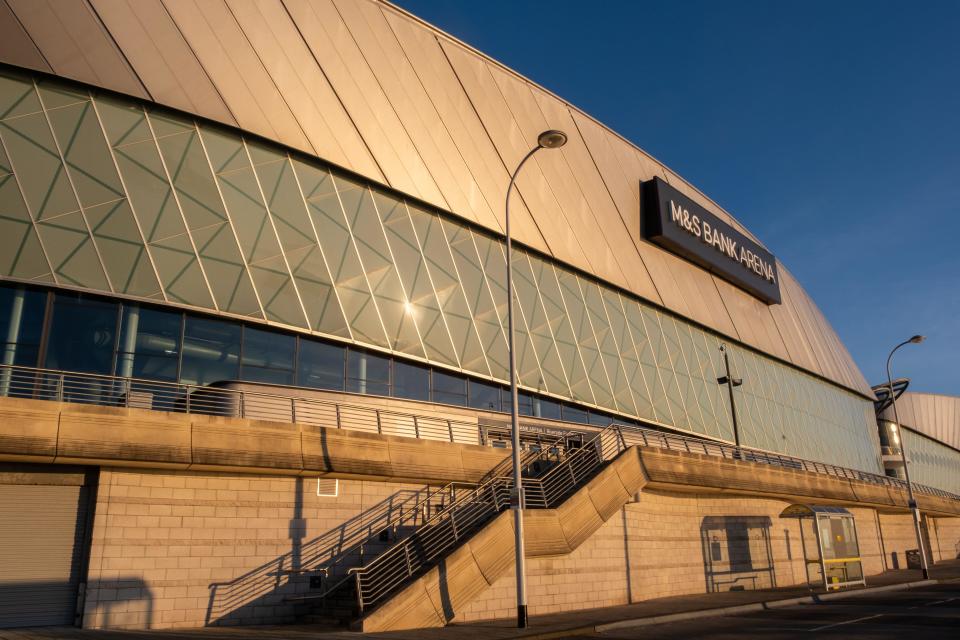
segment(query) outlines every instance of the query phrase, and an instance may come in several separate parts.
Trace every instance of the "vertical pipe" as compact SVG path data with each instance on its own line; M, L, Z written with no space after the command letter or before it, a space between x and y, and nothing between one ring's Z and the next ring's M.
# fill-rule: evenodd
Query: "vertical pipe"
M135 305L126 306L126 313L124 330L124 338L121 348L121 354L118 369L118 376L126 378L133 377L134 355L138 336L139 322L139 306Z
M6 368L15 364L16 350L22 318L25 295L25 290L21 287L14 291L9 317L9 324L3 348L2 364L7 366L0 373L0 396L5 396L9 394L12 375L12 369Z

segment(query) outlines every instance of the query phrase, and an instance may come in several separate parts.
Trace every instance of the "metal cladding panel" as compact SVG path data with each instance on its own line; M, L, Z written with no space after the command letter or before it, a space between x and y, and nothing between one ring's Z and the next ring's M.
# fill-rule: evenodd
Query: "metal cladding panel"
M808 363L805 368L820 375L824 375L824 368L821 362L822 350L821 346L815 343L810 334L815 328L811 327L811 321L802 302L802 292L798 283L786 269L779 270L781 282L781 291L784 302L781 306L790 314L791 319L802 337L807 349Z
M508 181L510 173L532 146L530 136L521 129L495 81L488 64L480 57L457 44L441 40L440 44L505 166L510 168L506 173ZM569 226L561 223L564 217L534 157L517 180L515 199L524 202L530 214L529 219L512 220L516 240L527 243L526 238L540 236L539 249L571 264L582 265L585 260L582 249L570 235ZM545 209L559 211L553 223L545 227L540 225L538 212ZM534 138L539 131L533 131Z
M435 36L407 17L388 7L383 7L383 14L402 49L406 62L410 65L437 114L439 128L448 134L472 178L471 199L481 197L490 207L490 218L484 225L499 232L503 232L502 206L509 174ZM519 197L511 206L519 219L529 219L529 213ZM475 209L478 219L485 219L480 210ZM538 242L542 246L543 241L538 232Z
M478 188L456 145L442 124L438 114L379 6L372 3L347 0L335 3L339 12L384 95L391 105L439 192L437 203L465 217L488 227L498 227L493 209L499 205L487 202Z
M0 0L0 59L14 65L51 73L52 70L33 41L15 16L5 0Z
M296 149L313 154L317 152L309 143L284 98L262 64L259 57L223 0L165 0L164 4L220 93L241 128L279 141ZM335 162L342 158L332 157ZM275 57L280 52L272 52Z
M159 0L92 0L92 6L116 42L153 99L158 102L194 113L200 113L218 121L235 126L236 122L191 49Z
M562 162L557 164L570 170L568 176L560 176L561 183L569 182L570 189L579 189L579 200L586 209L588 227L585 233L605 242L606 250L595 254L594 262L605 260L600 273L620 271L623 275L624 287L649 300L658 300L657 292L642 260L630 238L630 233L602 180L567 106L535 87L530 88L549 126L560 128L568 134L568 141L559 157Z
M100 86L109 87L128 94L144 98L150 97L111 37L85 0L75 0L59 2L52 0L8 0L9 5L53 71L58 75Z
M315 59L323 70L390 185L405 192L441 207L448 208L427 168L386 96L336 7L330 0L317 0L313 2L291 2L286 5ZM255 25L244 25L249 30Z
M392 5L375 0L39 0L0 0L0 60L12 65L43 70L180 109L269 138L408 193L501 234L503 230L503 199L511 171L543 128L562 126L571 138L564 151L539 153L522 172L511 205L514 236L518 241L715 330L865 394L870 394L857 368L822 315L787 273L784 304L764 310L699 268L639 238L639 184L657 175L750 237L750 233L719 206L648 155L560 99Z
M713 278L734 325L744 341L764 351L785 360L789 360L789 354L772 315L770 306L720 278Z

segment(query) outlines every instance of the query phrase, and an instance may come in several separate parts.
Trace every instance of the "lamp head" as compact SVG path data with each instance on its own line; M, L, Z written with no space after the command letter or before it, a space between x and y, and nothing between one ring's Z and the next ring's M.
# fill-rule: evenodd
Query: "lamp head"
M925 336L921 335L914 335L914 336L910 338L909 342L911 343L918 344L923 342L926 338Z
M538 135L538 144L540 147L550 149L559 148L565 145L568 139L566 134L562 131L558 130L547 130Z

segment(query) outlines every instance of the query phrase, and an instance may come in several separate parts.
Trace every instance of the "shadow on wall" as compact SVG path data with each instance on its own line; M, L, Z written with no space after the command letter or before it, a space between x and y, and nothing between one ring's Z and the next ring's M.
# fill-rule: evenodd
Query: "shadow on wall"
M422 492L411 490L401 490L314 539L304 542L307 521L303 518L303 478L297 478L295 488L294 507L289 529L291 544L290 551L228 582L211 584L205 626L218 626L263 623L293 622L297 613L296 605L284 599L292 596L323 593L326 588L344 578L350 568L364 565L385 550L396 540L407 535L415 528L418 517L410 514L412 509L423 509ZM405 522L410 526L392 527L398 520Z
M154 625L154 597L152 591L140 577L131 576L127 577L122 576L116 579L91 581L87 586L83 622L84 627L102 629L129 627L151 629Z
M771 520L768 516L711 516L703 518L700 528L704 568L707 592L750 590L777 587L770 536Z

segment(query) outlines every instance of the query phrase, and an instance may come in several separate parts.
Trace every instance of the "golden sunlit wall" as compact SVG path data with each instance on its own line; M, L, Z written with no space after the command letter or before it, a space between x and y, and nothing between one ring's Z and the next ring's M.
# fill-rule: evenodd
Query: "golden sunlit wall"
M0 86L0 276L18 281L63 286L186 307L356 344L489 380L507 380L505 258L502 240L309 158L219 127L129 100L96 95L73 85L5 71ZM520 384L528 390L618 414L718 438L733 440L726 390L715 382L722 368L718 335L529 251L515 251L518 364ZM881 471L872 405L861 396L736 344L729 346L735 375L745 380L737 392L742 444L870 471Z

